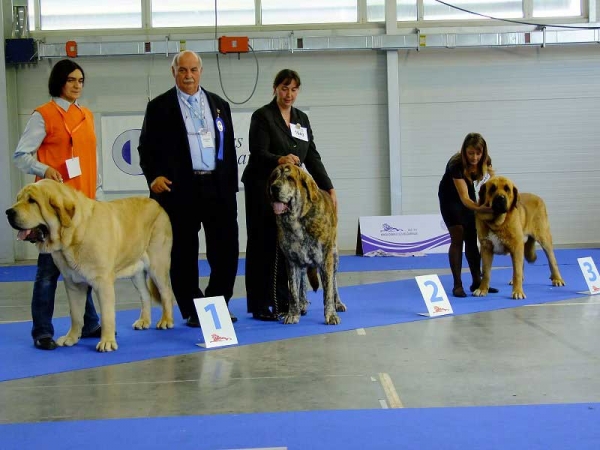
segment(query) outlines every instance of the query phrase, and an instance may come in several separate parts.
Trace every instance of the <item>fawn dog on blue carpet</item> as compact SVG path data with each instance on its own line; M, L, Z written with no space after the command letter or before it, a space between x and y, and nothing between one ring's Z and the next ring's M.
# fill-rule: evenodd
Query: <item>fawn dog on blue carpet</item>
M488 293L493 256L495 254L510 254L513 266L512 287L512 299L526 299L523 289L524 259L531 263L537 259L535 245L537 241L546 254L550 268L550 279L553 286L564 286L565 282L560 274L555 256L546 207L544 201L539 196L529 193L519 193L517 188L510 179L500 176L494 176L481 186L479 193L479 204L492 208L494 212L488 213L476 212L476 225L481 249L483 273L481 285L472 295L477 296L484 296Z

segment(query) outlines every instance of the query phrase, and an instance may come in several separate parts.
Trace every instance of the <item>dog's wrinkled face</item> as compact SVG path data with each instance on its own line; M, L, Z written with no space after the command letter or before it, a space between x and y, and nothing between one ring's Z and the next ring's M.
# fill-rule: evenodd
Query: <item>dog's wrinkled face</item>
M311 201L316 201L314 197L318 195L318 188L315 182L309 174L298 166L287 164L279 166L273 170L269 179L268 186L268 192L273 208L275 215L289 214L296 215L303 215L303 210L306 209Z
M490 207L493 209L495 214L503 214L508 212L516 207L518 200L518 191L511 180L505 177L499 176L494 176L481 186L479 193L479 205Z
M36 243L41 251L54 251L51 247L53 242L57 240L60 227L69 225L73 211L65 210L64 201L53 200L56 189L57 182L50 180L42 180L36 183L27 185L18 193L16 203L6 210L7 218L10 225L18 231L17 239Z

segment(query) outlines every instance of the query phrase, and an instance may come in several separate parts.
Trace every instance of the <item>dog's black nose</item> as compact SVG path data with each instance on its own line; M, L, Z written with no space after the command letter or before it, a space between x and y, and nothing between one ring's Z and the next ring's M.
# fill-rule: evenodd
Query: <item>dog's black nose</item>
M276 198L278 197L280 190L280 188L276 185L271 185L270 190L272 196Z
M6 210L6 214L9 220L15 216L15 211L11 208Z

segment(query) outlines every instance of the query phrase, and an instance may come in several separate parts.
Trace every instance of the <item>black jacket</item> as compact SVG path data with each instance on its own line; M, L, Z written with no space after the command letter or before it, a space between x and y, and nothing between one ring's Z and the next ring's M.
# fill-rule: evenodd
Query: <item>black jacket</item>
M193 169L186 126L179 104L176 87L173 88L151 100L147 106L139 142L140 165L149 185L159 176L164 176L173 182L170 193L155 194L150 191L150 196L166 207L173 202L179 203L189 201L187 197L193 183ZM223 195L234 194L238 191L238 169L233 126L229 104L219 96L203 89L208 99L208 103L214 120L218 117L222 118L225 124L224 135L223 160L217 160L215 169L220 191ZM219 133L215 124L215 139L216 149L220 148Z
M249 134L249 145L250 155L248 163L242 177L243 183L265 183L273 170L278 164L277 160L282 156L293 154L300 158L321 189L328 190L334 187L325 169L315 145L313 134L308 117L305 113L292 106L290 120L291 125L298 124L308 130L308 142L293 137L280 112L275 99L273 101L254 112L251 119Z

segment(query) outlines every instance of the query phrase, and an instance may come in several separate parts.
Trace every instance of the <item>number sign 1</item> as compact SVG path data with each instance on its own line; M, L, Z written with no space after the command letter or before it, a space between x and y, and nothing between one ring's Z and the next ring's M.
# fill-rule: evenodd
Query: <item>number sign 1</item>
M208 348L225 346L238 344L237 338L224 297L220 296L217 297L194 298L194 303L198 316L204 340L204 344L196 344Z
M454 313L448 298L437 274L425 275L415 277L426 305L428 313L420 313L423 315L430 317L440 316Z
M592 295L600 293L600 278L599 274L592 257L585 257L583 258L578 258L578 262L582 271L584 277L587 283L589 290L589 294Z

